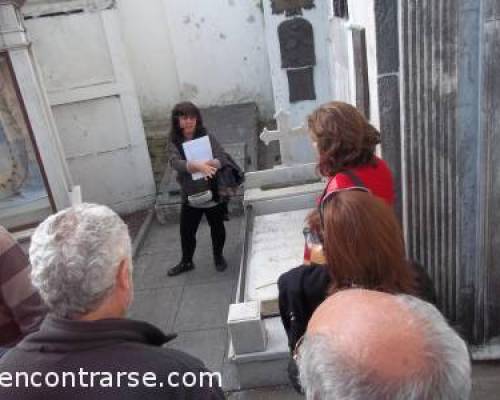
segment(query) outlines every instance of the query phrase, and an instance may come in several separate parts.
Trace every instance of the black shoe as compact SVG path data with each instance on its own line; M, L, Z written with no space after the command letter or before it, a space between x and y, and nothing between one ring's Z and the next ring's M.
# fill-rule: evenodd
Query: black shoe
M215 269L220 272L221 272L228 268L226 267L228 266L226 261L224 257L222 256L215 258Z
M173 267L168 270L167 275L170 276L175 276L180 274L191 270L195 268L193 262L187 262L181 261L180 263Z

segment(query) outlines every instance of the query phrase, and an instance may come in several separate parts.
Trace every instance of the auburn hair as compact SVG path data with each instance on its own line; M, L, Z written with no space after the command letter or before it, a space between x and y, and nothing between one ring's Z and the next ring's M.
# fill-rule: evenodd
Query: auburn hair
M374 156L376 145L380 143L380 134L354 106L343 102L334 101L321 106L308 116L308 127L313 139L317 144L317 148L319 155L318 171L322 176L333 176L344 169L366 164L375 164Z
M331 195L324 205L323 247L329 274L332 280L332 291L355 286L392 293L400 293L415 294L417 288L416 275L406 259L403 235L398 221L392 208L380 199L367 192L353 190L339 192Z

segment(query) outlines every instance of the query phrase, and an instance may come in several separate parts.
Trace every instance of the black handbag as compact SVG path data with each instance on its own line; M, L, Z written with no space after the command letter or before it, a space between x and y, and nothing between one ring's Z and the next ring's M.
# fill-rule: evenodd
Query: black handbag
M245 177L244 173L239 166L228 153L225 153L225 161L221 168L217 171L216 177L218 192L221 196L226 197L231 195L235 193L236 189L244 183Z

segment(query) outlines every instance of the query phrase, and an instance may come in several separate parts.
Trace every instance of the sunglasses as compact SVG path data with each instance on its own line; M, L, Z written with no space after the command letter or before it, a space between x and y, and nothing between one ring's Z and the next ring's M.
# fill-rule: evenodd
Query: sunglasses
M337 189L333 191L327 193L323 196L321 200L318 208L320 216L321 229L324 229L324 209L327 203L333 199L337 194L344 192L354 191L358 191L365 192L371 194L371 191L367 188L363 186L353 186L345 188Z
M299 357L299 353L300 347L302 344L304 340L305 336L305 334L301 336L296 343L294 349L292 353L292 356L293 360L297 362Z

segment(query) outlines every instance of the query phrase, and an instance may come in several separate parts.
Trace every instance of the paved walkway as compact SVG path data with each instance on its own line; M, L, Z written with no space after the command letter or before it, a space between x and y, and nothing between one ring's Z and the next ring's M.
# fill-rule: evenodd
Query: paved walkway
M225 272L216 272L213 263L209 227L204 219L198 232L198 242L194 260L196 267L193 271L174 277L168 277L166 273L168 268L176 264L181 258L178 224L163 226L154 221L148 233L143 246L137 255L134 265L135 300L130 313L131 317L151 322L166 332L176 332L180 336L171 343L172 347L184 350L204 361L207 367L213 371L224 371L224 386L229 389L235 389L234 374L225 364L228 341L226 323L229 304L234 301L239 269L241 249L241 234L242 218L234 218L226 224L227 238L224 252L229 265Z
M213 265L209 227L204 219L198 233L198 246L195 256L196 269L187 273L173 278L166 275L166 270L180 260L180 241L177 224L163 226L154 221L146 237L144 244L136 257L134 274L135 282L135 301L130 313L130 317L151 322L165 331L178 333L178 338L171 342L170 346L187 352L203 360L210 370L222 372L224 389L233 392L227 397L231 400L283 400L288 399L297 400L302 398L288 387L274 388L237 392L234 370L227 361L227 333L226 322L229 303L234 302L242 244L242 218L234 218L226 224L227 238L225 253L229 266L227 270L221 273L216 271ZM474 400L498 400L500 396L500 363L474 365Z

